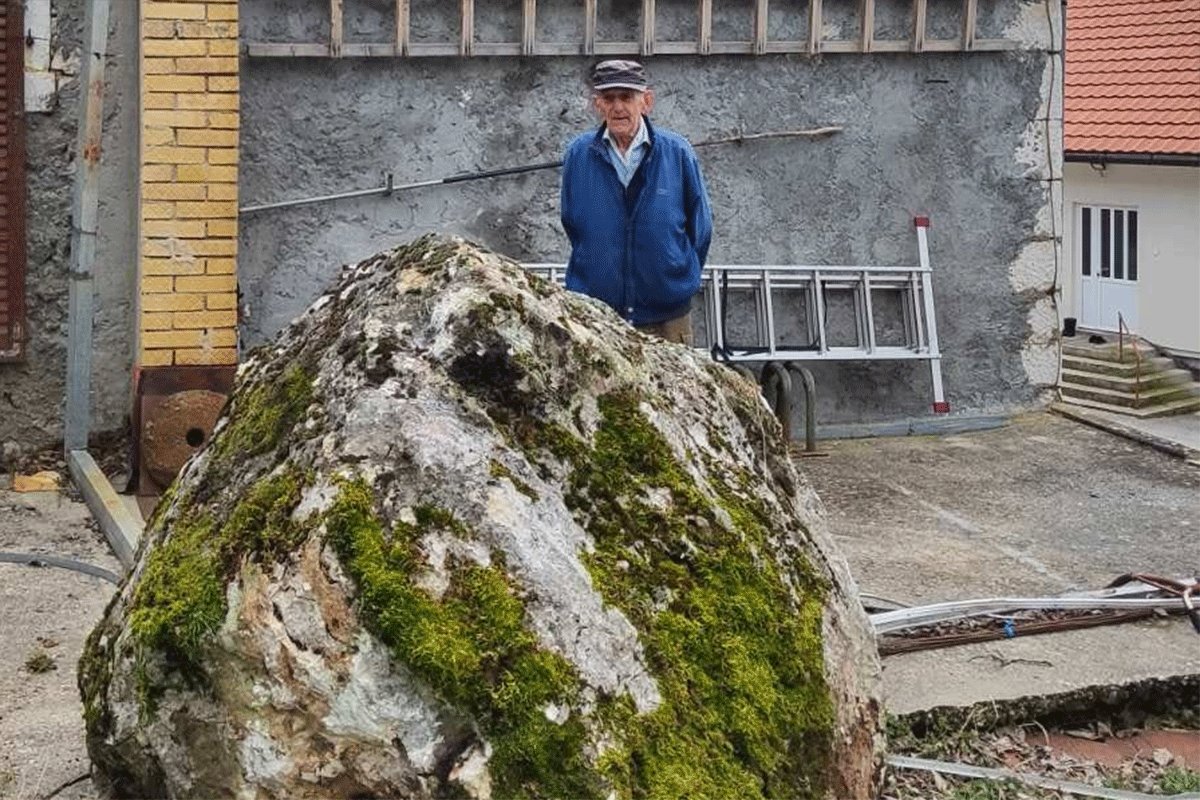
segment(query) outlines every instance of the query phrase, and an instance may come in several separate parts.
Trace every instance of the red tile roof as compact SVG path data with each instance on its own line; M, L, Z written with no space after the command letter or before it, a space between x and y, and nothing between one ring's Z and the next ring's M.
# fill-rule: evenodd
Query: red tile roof
M1073 152L1200 154L1200 0L1067 0L1065 82L1065 150Z

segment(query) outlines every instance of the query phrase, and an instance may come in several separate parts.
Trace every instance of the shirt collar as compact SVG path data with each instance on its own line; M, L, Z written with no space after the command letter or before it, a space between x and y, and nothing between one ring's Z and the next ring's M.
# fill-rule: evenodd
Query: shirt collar
M645 117L641 117L639 124L639 128L624 155L626 157L637 148L642 145L649 145L649 139ZM609 130L606 125L603 131L603 137L604 141L620 154Z

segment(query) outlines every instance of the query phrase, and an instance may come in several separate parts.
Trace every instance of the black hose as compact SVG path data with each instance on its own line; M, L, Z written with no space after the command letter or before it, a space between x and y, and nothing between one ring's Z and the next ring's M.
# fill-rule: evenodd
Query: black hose
M104 568L72 559L57 556L35 553L0 552L0 562L17 564L38 567L55 567L70 570L106 580L116 585L120 584L121 580L120 576Z

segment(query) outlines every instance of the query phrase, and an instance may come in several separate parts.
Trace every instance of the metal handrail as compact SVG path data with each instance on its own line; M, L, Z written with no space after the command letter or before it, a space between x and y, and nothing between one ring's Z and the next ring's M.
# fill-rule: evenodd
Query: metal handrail
M1128 334L1132 340L1131 346L1134 354L1135 362L1134 385L1134 393L1135 409L1140 401L1141 367L1140 350L1137 345L1136 337L1126 324L1122 313L1118 310L1118 356L1120 363L1124 363L1124 343L1125 335Z

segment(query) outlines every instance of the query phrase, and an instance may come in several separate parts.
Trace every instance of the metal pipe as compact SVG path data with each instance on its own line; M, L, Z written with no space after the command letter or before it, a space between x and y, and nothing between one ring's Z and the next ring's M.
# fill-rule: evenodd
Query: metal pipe
M90 398L92 335L94 304L93 276L98 226L98 203L103 124L104 77L109 17L109 0L89 0L85 10L81 84L84 90L80 100L75 177L73 191L71 225L71 258L68 293L68 338L64 443L66 452L86 449L90 426Z
M799 375L804 392L805 401L805 453L817 453L816 438L816 395L815 380L810 370L790 361L785 364L785 368L790 372L794 372Z
M770 362L764 365L761 375L761 382L763 394L781 424L785 444L790 445L791 439L791 414L792 382L789 373L783 366L776 362Z
M386 196L399 192L442 185L515 175L531 172L561 168L562 160L506 168L462 173L443 178L398 185L394 185L390 173L385 186L299 199L244 206L238 209L241 215L269 210L302 206L338 200L375 195ZM747 142L781 138L820 138L841 132L844 128L836 126L827 126L814 129L744 134L702 141L692 144L693 148L732 144L742 144Z
M1069 597L1048 597L1044 598L1002 598L956 601L874 614L870 618L877 633L887 633L948 620L1023 610L1081 610L1104 609L1152 609L1187 610L1182 598L1148 598L1144 599Z
M1200 793L1193 792L1168 796L1153 795L1105 787L1098 787L1035 774L1017 772L1005 769L985 768L972 765L901 756L887 756L886 761L889 766L899 769L924 771L973 779L1004 781L1015 781L1031 786L1080 797L1097 798L1104 800L1200 800Z

